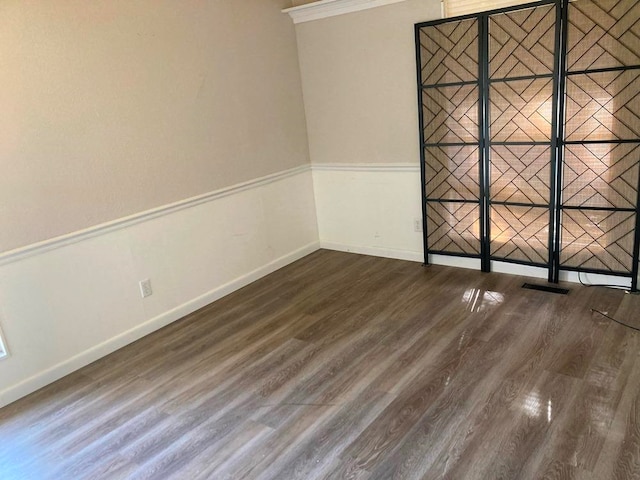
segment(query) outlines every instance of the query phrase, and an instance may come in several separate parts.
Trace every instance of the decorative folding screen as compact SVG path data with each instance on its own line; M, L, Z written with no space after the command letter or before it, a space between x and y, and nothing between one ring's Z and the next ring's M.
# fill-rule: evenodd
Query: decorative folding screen
M416 25L422 154L425 263L430 253L481 258L482 270L489 271L491 259L547 267L550 281L557 281L560 269L611 274L632 277L632 288L637 289L640 241L639 207L640 148L640 3L633 0L578 0L544 2Z
M425 59L421 71L423 130L424 167L426 178L426 202L430 205L426 210L426 229L429 233L431 251L450 252L466 255L480 255L479 206L480 199L479 180L479 117L478 104L480 96L478 69L478 19L471 19L457 22L444 23L419 32L422 55Z
M634 271L637 278L638 248L638 194L640 146L640 4L634 0L619 1L603 0L596 1L579 0L569 4L567 14L566 92L565 155L563 174L562 229L560 261L562 268L614 272L624 275Z
M549 266L549 235L551 194L550 178L552 154L553 124L552 120L556 11L555 6L543 6L532 9L520 10L489 16L488 80L489 86L489 145L490 181L489 185L491 258L512 261L520 261L542 266Z

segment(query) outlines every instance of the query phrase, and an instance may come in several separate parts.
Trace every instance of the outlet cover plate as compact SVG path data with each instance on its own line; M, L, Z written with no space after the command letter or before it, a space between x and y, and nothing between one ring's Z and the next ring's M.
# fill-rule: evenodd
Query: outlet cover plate
M144 279L139 282L140 291L142 298L150 297L153 293L151 285L150 279Z

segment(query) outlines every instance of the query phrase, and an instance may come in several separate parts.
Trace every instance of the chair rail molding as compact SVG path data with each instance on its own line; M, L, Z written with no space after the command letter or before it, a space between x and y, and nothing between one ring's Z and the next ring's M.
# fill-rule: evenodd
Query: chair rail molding
M283 13L287 13L292 19L295 24L306 22L349 13L406 1L404 0L322 0L282 10Z

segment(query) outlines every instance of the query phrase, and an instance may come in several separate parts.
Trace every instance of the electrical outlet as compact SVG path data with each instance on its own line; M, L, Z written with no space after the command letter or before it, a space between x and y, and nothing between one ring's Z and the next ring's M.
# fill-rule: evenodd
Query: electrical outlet
M414 232L423 232L423 223L422 218L414 218Z
M153 293L151 284L150 279L144 279L146 280L141 280L139 283L140 291L142 298L150 297Z

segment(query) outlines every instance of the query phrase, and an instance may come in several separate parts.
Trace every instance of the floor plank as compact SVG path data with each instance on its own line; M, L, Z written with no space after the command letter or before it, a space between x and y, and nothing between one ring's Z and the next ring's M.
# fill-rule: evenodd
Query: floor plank
M640 297L611 289L563 284L572 291L567 296L520 288L523 282L544 283L539 280L328 251L318 251L0 410L0 464L2 480L95 479L343 479L366 480L413 479L640 479L640 335L591 310L597 309L620 320L640 327Z

